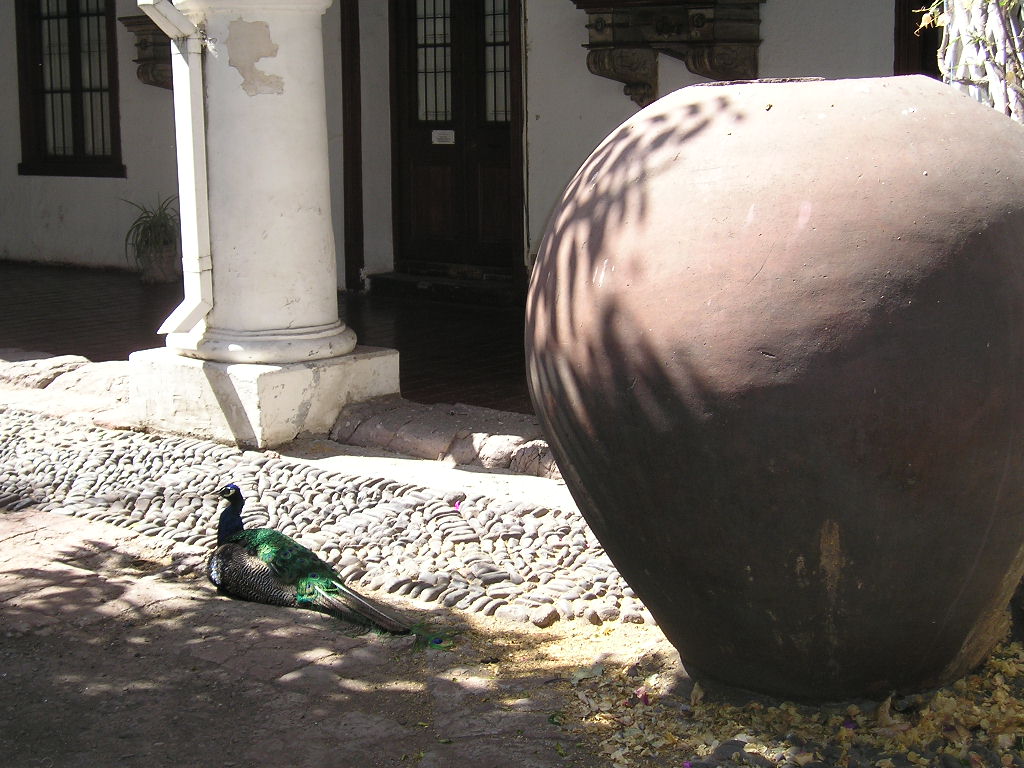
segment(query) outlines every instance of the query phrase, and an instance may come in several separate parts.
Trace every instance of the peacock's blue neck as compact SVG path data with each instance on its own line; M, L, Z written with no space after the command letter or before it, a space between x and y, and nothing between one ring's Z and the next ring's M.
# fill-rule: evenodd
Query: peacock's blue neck
M241 517L241 511L244 503L241 494L235 493L228 500L228 504L221 513L218 524L217 537L218 545L226 543L230 538L244 529L244 524Z

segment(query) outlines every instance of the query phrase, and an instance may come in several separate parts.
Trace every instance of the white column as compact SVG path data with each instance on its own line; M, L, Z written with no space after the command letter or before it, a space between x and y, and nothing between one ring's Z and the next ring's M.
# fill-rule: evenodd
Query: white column
M194 273L199 280L186 284L186 302L166 321L167 347L132 353L131 403L138 425L148 429L197 435L259 448L280 444L303 432L326 433L345 404L399 392L397 351L356 346L355 334L339 321L335 253L331 216L321 17L332 0L177 0L174 5L199 27L203 41L203 98L191 104L182 93L176 101L179 141L195 140L197 153L179 153L180 178L195 186L196 195L181 193L182 205L194 204L191 221L206 223L203 195L208 198L209 257L206 253L205 228L187 244L186 279ZM176 61L175 88L190 86L198 69ZM144 0L159 17L173 17L162 0ZM173 30L191 28L179 15ZM192 52L194 36L184 48Z
M207 163L214 304L204 323L187 332L168 334L167 345L186 356L225 362L268 363L302 362L339 356L354 350L355 334L338 320L335 252L330 197L321 17L332 0L179 0L174 4L205 32L207 48L204 64Z

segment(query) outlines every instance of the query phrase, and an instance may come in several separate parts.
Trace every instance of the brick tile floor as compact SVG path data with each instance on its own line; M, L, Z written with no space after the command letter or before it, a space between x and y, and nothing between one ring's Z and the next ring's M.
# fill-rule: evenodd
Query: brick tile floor
M420 299L340 293L339 306L342 319L355 330L361 344L399 349L402 396L419 403L456 402L526 413L532 412L526 385L523 343L524 323L523 308L460 305ZM0 348L13 347L58 354L80 354L94 361L126 359L132 351L164 345L156 330L181 299L180 285L142 285L134 274L122 271L33 264L0 260Z

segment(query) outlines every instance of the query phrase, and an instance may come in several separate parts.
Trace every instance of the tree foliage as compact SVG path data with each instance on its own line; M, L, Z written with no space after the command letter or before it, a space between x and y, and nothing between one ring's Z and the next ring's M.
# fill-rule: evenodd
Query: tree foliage
M979 101L989 105L1020 122L1024 120L1024 0L935 0L922 10L921 27L937 26L942 29L942 40L938 55L939 67L945 81Z

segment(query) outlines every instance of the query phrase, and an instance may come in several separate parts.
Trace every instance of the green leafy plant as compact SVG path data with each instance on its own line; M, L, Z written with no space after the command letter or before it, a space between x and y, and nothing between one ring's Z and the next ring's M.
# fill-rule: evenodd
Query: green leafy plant
M178 196L172 195L158 201L154 209L128 200L123 200L139 211L126 232L124 244L126 258L135 265L144 282L165 282L176 278L178 260L177 249L180 222L177 210L172 205Z

